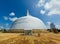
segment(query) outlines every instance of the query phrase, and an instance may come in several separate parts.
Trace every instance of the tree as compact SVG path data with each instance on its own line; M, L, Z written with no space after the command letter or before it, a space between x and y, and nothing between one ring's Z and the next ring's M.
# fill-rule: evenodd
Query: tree
M56 28L54 23L51 23L50 26L51 31L55 33L58 33L58 30Z
M50 26L51 29L56 29L55 24L53 23L51 23Z

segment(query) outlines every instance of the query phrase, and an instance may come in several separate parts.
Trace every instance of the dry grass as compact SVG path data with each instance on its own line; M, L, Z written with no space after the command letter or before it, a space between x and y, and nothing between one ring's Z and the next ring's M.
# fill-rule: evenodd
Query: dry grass
M47 34L46 31L43 33L44 32L40 33L40 37L36 36L29 36L31 35L27 36L23 36L19 34L21 33L0 33L0 44L60 44L60 34L56 34L48 32Z

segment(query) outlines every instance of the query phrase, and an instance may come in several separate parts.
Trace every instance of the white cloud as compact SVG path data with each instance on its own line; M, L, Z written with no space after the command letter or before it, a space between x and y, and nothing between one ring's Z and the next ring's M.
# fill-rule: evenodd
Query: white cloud
M13 18L9 18L10 21L14 21L19 18L15 17Z
M3 16L4 20L16 21L15 20L19 18L15 17L11 18L11 16L15 16L15 14L16 13L12 12L8 15L10 15L10 17ZM6 25L8 25L7 23Z
M36 6L37 7L39 7L44 6L45 2L45 0L39 0Z
M8 20L8 17L4 16L3 15L4 20Z
M3 16L4 20L16 21L15 20L19 18L16 17L12 17L14 18ZM7 25L8 25L8 24L7 23Z
M11 21L14 21L19 18L15 17L12 17L14 18L9 17L10 22ZM15 14L16 13L12 12L8 15L13 16L15 16Z
M53 5L51 5L47 2L44 6L45 10L50 10L52 6Z
M0 25L0 29L3 29L5 27L1 26Z
M60 15L60 11L55 10L51 10L48 14L49 16L54 15Z
M5 29L9 29L9 24L7 23L5 23Z
M49 16L54 15L60 15L60 0L51 0L48 2L44 2L47 0L39 0L37 4L37 7L39 7L43 6L46 12L47 11L48 11L47 15Z
M56 25L56 28L60 29L60 25Z
M45 14L45 10L41 10L40 12L43 16Z
M47 22L48 25L52 24L50 23L52 22Z
M52 15L60 15L60 0L51 0L50 2L46 3L44 7L45 7L46 10L49 10L48 14L49 16Z
M48 20L47 25L48 23L47 28L50 29L50 26L51 22L49 21Z
M15 16L15 14L16 13L12 12L8 15L13 16Z

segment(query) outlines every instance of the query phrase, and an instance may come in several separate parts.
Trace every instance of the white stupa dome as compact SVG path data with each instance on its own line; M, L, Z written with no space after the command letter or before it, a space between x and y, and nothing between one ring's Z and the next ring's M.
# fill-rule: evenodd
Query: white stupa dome
M39 19L30 15L28 10L27 12L27 16L21 17L16 20L12 25L11 29L23 29L27 30L38 29L46 29L46 27L44 23L43 24L42 20Z

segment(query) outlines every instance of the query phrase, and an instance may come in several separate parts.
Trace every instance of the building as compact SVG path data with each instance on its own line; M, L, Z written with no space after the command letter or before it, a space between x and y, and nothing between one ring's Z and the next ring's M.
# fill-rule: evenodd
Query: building
M34 17L30 15L28 9L27 12L27 16L24 16L19 18L15 21L13 23L11 27L11 29L23 29L27 32L24 33L28 32L30 32L25 30L39 29L46 29L46 27L44 23L43 23L41 19Z

